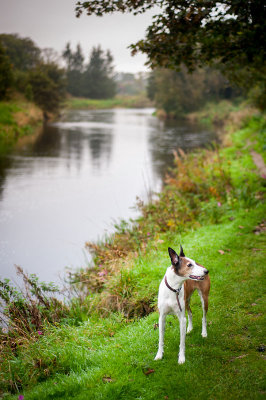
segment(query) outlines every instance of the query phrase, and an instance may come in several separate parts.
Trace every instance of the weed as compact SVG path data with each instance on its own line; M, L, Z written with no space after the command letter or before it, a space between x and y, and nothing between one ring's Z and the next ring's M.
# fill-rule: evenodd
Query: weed
M24 290L20 290L13 287L8 279L0 280L0 290L1 308L0 315L2 326L0 340L5 342L11 340L11 346L16 346L15 341L17 337L26 337L32 334L37 335L42 331L46 322L53 323L60 321L67 314L67 307L54 296L59 293L58 288L52 283L39 282L39 280L35 274L27 275L20 266L16 266L17 274L23 278L24 286Z

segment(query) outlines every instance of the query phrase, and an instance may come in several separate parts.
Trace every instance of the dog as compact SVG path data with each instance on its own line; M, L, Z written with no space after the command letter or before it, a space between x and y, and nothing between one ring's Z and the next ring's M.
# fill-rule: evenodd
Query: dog
M188 324L187 333L191 331L193 327L192 322L192 312L190 306L190 298L195 289L197 289L201 299L203 311L202 326L202 336L207 338L207 327L206 316L208 309L208 298L210 287L209 271L203 266L197 263L193 260L185 256L182 246L180 246L180 256L169 246L168 250L171 261L171 265L167 270L165 275L159 286L158 300L159 318L159 345L155 360L159 360L163 358L164 348L164 340L165 322L167 314L174 314L179 318L180 328L180 343L178 361L179 365L185 363L185 350L186 322L185 309L187 310L188 316Z

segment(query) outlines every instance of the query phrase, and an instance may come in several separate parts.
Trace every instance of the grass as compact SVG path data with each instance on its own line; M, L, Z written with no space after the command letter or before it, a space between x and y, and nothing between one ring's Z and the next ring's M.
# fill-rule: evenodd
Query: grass
M67 108L76 109L100 109L123 108L136 108L151 107L152 105L145 95L140 95L136 96L117 96L111 99L104 99L96 100L98 99L76 98L72 97L68 99L65 104Z
M36 106L22 98L17 97L9 101L0 101L0 154L4 154L8 152L13 148L20 138L31 135L35 130L38 125L42 122L42 113Z
M215 156L208 155L210 162L198 165L193 158L179 159L177 169L171 172L171 181L165 189L168 195L159 199L152 205L157 212L149 208L144 210L149 231L141 232L139 237L124 223L117 228L120 241L134 233L138 247L129 246L126 254L121 254L114 240L103 244L105 248L96 247L96 258L102 262L90 273L84 270L82 277L86 278L88 291L82 302L83 309L77 317L74 313L60 323L50 324L44 322L41 332L18 338L13 347L1 343L1 365L0 378L3 383L2 398L17 399L22 392L26 399L133 399L180 399L261 399L265 397L265 384L263 372L265 343L264 318L265 207L263 201L264 186L250 155L251 148L262 154L265 143L265 119L259 115L249 120L242 129L230 136L231 145L215 152ZM186 254L209 268L211 280L210 306L208 314L208 339L201 338L201 307L199 298L195 293L191 303L194 321L194 330L186 338L186 364L179 366L177 360L179 341L179 323L172 315L167 318L165 341L165 355L162 361L153 361L158 345L156 298L159 284L169 263L167 247L178 248L181 241ZM188 230L183 227L190 221L182 220L178 207L174 216L169 205L172 201L171 192L193 197L202 196L199 204L195 203L196 210L202 210L190 215L191 219ZM168 220L173 222L164 230L158 228L157 217L162 217L162 203L171 210ZM213 187L206 198L201 193L201 188L206 189ZM144 231L144 222L140 220L139 230ZM182 178L184 189L176 184ZM187 184L185 188L185 172L187 168ZM228 183L221 189L223 181Z
M235 130L237 126L240 128L244 119L253 115L257 111L249 105L240 98L232 102L228 100L223 100L217 103L212 102L205 104L203 108L199 111L190 113L185 117L189 119L188 120L200 123L211 127L215 126L216 129L221 130L226 125L228 128L231 124Z
M210 310L208 316L208 339L201 338L201 312L199 298L194 295L192 303L194 318L194 329L187 337L186 356L187 360L184 366L178 366L177 361L179 334L178 322L172 317L168 317L165 342L165 356L163 362L153 361L157 349L158 333L154 326L158 319L156 312L141 320L129 323L120 314L112 314L109 318L103 319L92 318L78 327L62 326L48 328L48 333L38 338L29 346L21 346L16 357L8 361L13 373L31 387L24 394L26 399L52 399L56 398L95 399L155 399L168 397L170 399L208 399L263 398L263 354L258 349L264 344L263 292L263 270L264 260L262 236L253 234L254 225L259 223L264 215L262 206L258 206L255 210L239 214L235 220L218 225L210 225L185 235L182 242L187 253L210 269L212 285L210 299ZM134 265L135 274L140 276L149 270L149 276L145 276L145 280L156 281L157 287L169 262L166 252L164 248L151 252ZM174 235L171 243L178 243L179 239L178 235ZM221 255L217 250L224 249L225 254ZM240 224L244 224L244 229L239 228Z

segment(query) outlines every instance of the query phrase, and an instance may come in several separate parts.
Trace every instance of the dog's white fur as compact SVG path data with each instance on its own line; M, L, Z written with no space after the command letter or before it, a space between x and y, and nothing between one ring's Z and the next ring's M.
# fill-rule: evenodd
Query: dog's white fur
M191 278L188 276L182 276L178 275L172 265L167 269L166 273L167 283L174 289L182 288L179 294L179 299L181 311L177 302L176 294L167 287L165 283L164 277L159 286L158 300L159 318L159 345L157 354L154 360L158 360L162 359L164 351L164 342L165 322L167 314L173 314L178 317L180 325L180 342L178 363L182 365L185 361L185 349L186 327L184 285L184 281ZM207 269L201 266L197 265L195 261L185 257L192 265L190 268L190 275L194 275L199 277L203 277L208 273ZM206 313L204 309L204 304L202 296L201 297L203 309L202 330L202 336L207 337L206 317ZM189 317L188 332L192 330L192 316L189 312L188 317Z

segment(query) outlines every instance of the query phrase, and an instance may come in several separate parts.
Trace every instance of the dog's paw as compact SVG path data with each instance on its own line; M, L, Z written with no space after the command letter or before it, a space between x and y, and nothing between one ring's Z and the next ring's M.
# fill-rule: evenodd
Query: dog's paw
M201 336L202 334L202 337L205 337L203 338L207 337L207 332L202 332Z
M193 327L188 326L187 329L186 333L188 334L189 333L192 331Z
M157 360L161 360L163 357L163 353L159 352L158 352L154 359L156 361Z
M180 356L178 360L178 364L180 364L180 365L185 363L185 358L183 355L182 357Z

